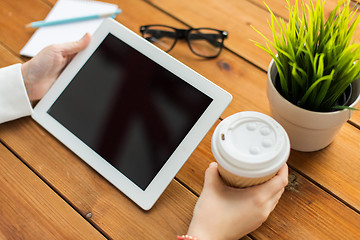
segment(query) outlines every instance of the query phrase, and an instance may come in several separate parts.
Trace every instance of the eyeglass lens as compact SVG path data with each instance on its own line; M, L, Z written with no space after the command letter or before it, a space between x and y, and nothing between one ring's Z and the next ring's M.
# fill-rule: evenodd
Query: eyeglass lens
M222 47L223 39L222 35L218 31L211 29L194 29L189 32L188 37L189 45L193 52L198 55L205 57L210 57L217 56L219 53Z
M143 37L147 40L155 45L161 49L167 52L171 50L175 43L177 38L176 35L176 30L173 29L165 26L148 26L143 32Z
M218 55L221 50L224 38L220 32L216 30L212 29L207 29L194 29L188 32L187 38L190 49L196 54L203 57L214 57ZM164 26L148 26L143 32L143 37L161 49L167 52L171 50L174 46L177 40L178 36L176 30L170 27Z

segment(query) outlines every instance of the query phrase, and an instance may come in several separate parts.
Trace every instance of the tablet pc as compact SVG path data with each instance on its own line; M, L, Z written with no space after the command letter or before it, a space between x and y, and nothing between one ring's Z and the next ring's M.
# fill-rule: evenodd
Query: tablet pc
M49 91L35 107L32 118L36 121L95 170L137 204L146 211L150 209L230 102L232 98L230 94L186 66L119 23L112 19L106 19L94 34L88 47L77 55L63 71Z

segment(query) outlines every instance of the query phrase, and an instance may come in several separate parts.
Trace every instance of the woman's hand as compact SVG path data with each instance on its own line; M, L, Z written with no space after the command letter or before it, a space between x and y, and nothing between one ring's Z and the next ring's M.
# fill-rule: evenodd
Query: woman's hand
M77 53L86 48L90 41L90 35L87 33L83 38L78 41L61 44L55 44L45 48L41 51L33 58L27 62L23 64L21 68L24 81L28 96L31 102L33 100L38 100L42 98L60 74L66 66L73 58Z
M260 185L246 188L233 188L224 184L218 172L217 163L212 163L206 171L205 176L205 181L203 190L195 207L193 218L189 227L188 234L203 240L210 240L214 239L219 240L228 239L234 240L242 237L258 228L266 220L277 204L288 182L288 168L286 163L272 179Z

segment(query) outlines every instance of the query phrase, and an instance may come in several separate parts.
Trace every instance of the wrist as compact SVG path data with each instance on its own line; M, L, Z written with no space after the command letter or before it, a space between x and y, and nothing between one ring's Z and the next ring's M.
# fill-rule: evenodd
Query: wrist
M186 235L195 237L199 240L215 240L217 236L212 236L217 234L212 234L208 231L209 229L201 224L197 224L198 222L193 218L191 223L190 224Z
M28 78L27 62L21 65L21 71L24 83L27 93L30 98L31 95L31 91L32 87Z
M200 239L191 235L180 235L182 236L177 236L177 240L200 240Z

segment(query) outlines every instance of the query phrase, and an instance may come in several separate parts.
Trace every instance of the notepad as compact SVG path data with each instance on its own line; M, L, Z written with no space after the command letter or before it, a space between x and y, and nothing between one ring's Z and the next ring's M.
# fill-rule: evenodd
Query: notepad
M56 44L61 43L75 41L81 39L87 32L91 34L100 26L104 19L94 19L92 20L84 21L44 27L39 28L32 36L20 52L21 55L30 57L34 56L44 48L52 44ZM118 5L101 2L89 0L58 0L48 15L45 20L50 21L91 15L96 14L104 14L118 9Z

